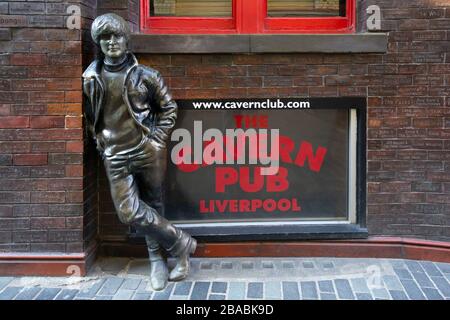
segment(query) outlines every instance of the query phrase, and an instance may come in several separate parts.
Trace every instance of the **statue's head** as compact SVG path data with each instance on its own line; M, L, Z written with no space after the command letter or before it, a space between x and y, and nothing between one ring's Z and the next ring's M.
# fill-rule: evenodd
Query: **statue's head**
M128 42L130 35L130 30L126 21L121 17L113 13L109 13L97 17L92 24L91 33L92 38L97 45L99 45L104 55L110 58L115 59L122 57L126 53Z

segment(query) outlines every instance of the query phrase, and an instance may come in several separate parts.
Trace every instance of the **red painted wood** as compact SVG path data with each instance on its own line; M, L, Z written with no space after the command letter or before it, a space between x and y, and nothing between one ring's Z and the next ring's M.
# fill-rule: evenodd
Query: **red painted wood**
M140 4L141 8L141 15L140 20L142 32L154 34L230 34L235 33L248 34L271 33L352 33L355 29L355 0L347 0L346 17L313 17L297 18L293 17L283 18L277 18L267 17L267 0L233 0L232 11L232 17L228 18L190 17L150 17L149 8L149 0L141 0Z
M151 17L149 10L149 0L141 0L140 4L141 6L141 31L146 33L157 34L217 34L236 33L236 0L233 1L232 13L232 17L228 18L194 17Z

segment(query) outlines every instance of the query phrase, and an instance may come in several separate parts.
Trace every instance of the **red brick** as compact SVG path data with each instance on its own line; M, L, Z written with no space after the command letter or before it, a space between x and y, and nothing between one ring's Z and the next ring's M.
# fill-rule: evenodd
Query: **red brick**
M83 190L83 178L58 178L56 179L51 179L48 184L48 189L51 190L59 191L74 190Z
M31 146L30 142L0 142L0 153L25 153L30 151Z
M35 116L31 117L31 128L64 128L65 124L65 121L64 117L60 116Z
M66 144L66 152L75 153L82 153L84 149L84 142L82 141L67 141Z
M64 100L64 92L62 91L45 91L41 92L31 92L30 95L30 99L33 103L46 102L63 102Z
M169 86L173 88L196 88L200 87L201 81L201 79L197 77L172 77L171 79L170 77L170 82Z
M81 165L66 165L65 170L67 178L68 177L82 177L83 175L83 166Z
M64 229L66 226L64 217L40 217L38 218L31 218L30 225L31 229L39 230L46 229L44 230L53 229Z
M82 128L82 117L66 116L65 119L65 127L68 128Z
M29 79L23 80L17 79L12 82L12 86L13 90L21 91L19 90L26 91L41 90L46 89L47 85L47 80L39 79Z
M74 229L82 229L83 227L83 217L67 217L66 220L66 224L67 228ZM81 238L80 240L82 240Z
M432 128L443 127L443 122L441 118L417 118L413 119L413 126L419 128Z
M232 78L230 77L222 77L208 78L202 77L201 82L201 86L204 88L230 88L232 85Z
M47 163L47 154L15 154L13 157L13 161L14 165L32 165L30 166L37 165L46 165Z
M66 78L68 79L62 78L58 78L60 79L48 79L47 82L47 89L52 91L56 91L65 90L63 91L72 90L79 90L82 86L81 81L81 77L80 79L76 78Z
M37 192L32 192L31 197L31 202L34 203L64 203L65 201L65 196L64 192L56 191L41 191Z
M30 123L29 124L30 121L28 116L3 116L1 119L0 123L0 127L1 129L12 128L25 128L29 127Z
M66 198L66 203L83 203L84 198L83 196L83 192L81 191L66 191L66 195L65 200Z
M261 87L262 85L262 78L260 77L236 77L234 78L233 79L233 87Z
M31 66L44 65L47 63L46 60L46 55L42 54L14 53L16 54L12 54L10 59L11 65L29 65Z
M65 94L64 101L70 103L81 103L82 101L82 95L83 97L82 91L66 91Z

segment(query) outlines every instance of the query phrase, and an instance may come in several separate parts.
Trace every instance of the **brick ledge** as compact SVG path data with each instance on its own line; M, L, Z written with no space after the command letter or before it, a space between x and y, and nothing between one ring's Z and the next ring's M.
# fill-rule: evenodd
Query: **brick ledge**
M227 34L213 35L165 35L133 34L131 37L131 51L138 53L157 53L161 54L184 53L300 53L383 53L387 52L387 46L388 38L387 33L361 33L359 34L270 34L248 35L243 34L231 35Z

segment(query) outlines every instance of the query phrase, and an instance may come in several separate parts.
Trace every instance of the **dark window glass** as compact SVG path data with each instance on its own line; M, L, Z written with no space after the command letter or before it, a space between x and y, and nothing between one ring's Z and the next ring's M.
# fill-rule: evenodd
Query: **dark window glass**
M150 0L150 16L161 16L168 17L166 16L181 17L228 17L232 16L232 0Z
M268 17L316 17L339 16L345 16L345 0L268 0Z

